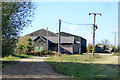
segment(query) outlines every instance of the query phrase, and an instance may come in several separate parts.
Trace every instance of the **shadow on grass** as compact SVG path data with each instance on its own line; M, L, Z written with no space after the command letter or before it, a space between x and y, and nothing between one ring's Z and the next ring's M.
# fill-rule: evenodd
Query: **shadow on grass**
M101 64L85 63L80 63L64 62L48 62L46 63L51 64L49 65L45 65L47 64L43 62L26 62L10 61L4 61L1 63L6 64L11 63L13 64L10 64L4 68L2 70L2 74L4 75L15 76L13 75L18 76L20 75L33 77L38 76L38 78L17 78L17 80L119 80L118 78L120 68L119 70L119 67L120 65L106 64ZM40 78L39 77L43 75L49 76L52 75L57 75L54 72L54 71L60 74L61 74L71 77L69 78L42 78L44 77ZM16 80L16 78L7 78L3 77L3 80ZM51 67L49 66L51 65L53 67Z
M28 58L28 56L21 55L11 54L12 56L22 58Z

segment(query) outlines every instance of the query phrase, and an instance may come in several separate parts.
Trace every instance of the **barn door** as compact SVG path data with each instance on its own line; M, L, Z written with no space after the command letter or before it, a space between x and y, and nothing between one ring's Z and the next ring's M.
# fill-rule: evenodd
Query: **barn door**
M39 51L39 47L37 45L35 48L35 51Z

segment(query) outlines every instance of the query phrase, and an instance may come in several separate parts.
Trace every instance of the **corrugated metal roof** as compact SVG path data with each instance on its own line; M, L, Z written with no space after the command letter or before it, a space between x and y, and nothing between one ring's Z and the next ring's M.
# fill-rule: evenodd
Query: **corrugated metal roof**
M74 43L74 37L61 37L61 43ZM58 37L48 37L48 40L54 43L58 43ZM46 36L45 38L47 38Z
M74 43L74 37L61 37L61 43ZM49 41L53 43L58 43L58 37L48 37L48 38ZM47 37L39 36L30 36L31 39L34 40L39 37L45 40L46 42L47 38Z

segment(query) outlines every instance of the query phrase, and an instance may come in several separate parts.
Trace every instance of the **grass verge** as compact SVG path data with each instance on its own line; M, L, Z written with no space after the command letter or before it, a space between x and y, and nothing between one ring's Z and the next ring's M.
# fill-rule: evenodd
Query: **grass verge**
M2 60L2 67L4 67L9 64L13 64L19 62L20 59L23 58L36 57L32 55L21 54L19 55L15 54L11 54L13 55L10 55L6 57L0 59L1 62Z
M58 72L65 75L76 78L118 78L118 65L109 64L93 63L95 62L104 61L105 59L111 57L109 56L94 56L94 57L91 55L66 55L68 56L63 56L57 57L59 56L53 56L48 59L48 63Z

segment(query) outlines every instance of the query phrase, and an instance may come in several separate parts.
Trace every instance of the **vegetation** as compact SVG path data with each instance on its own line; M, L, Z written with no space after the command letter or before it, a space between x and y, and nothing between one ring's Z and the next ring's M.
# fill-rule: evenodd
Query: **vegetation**
M51 56L49 55L55 55L52 51L48 50L43 50L39 52L33 51L32 50L31 55L38 56L49 56L47 55Z
M91 63L89 62L101 61L105 59L105 56L101 56L97 55L92 56L91 54L87 54L85 55L68 55L64 56L66 55L58 56L53 56L48 59L48 61L62 62L73 62L77 63L75 62L81 63L86 62L87 64L87 62Z
M33 57L33 55L20 54L18 55L14 53L15 54L12 54L6 57L5 55L5 57L0 59L2 62L2 67L4 67L9 64L13 64L18 62L21 58L24 58ZM35 57L35 56L34 55L34 57Z
M107 58L109 57L107 56L99 56L97 55L93 57L92 55L66 55L68 56L63 56L57 57L59 56L53 56L49 58L47 62L52 66L53 66L54 69L60 73L71 77L78 78L117 78L118 76L118 66L114 65L110 65L97 63L93 63L96 62L103 61Z
M15 37L19 36L18 35L24 27L28 26L31 22L32 21L35 8L34 3L30 2L2 2L2 57L3 57L12 53L13 53L14 49L14 48L16 45L17 40L16 39Z
M20 41L16 44L18 46L14 49L15 53L20 54L29 54L31 51L33 47L32 43L32 39L29 38L29 36L24 36L26 37L22 37L18 40Z
M101 44L108 46L109 46L110 42L106 39L104 40L103 41L102 39Z
M18 61L22 58L34 57L33 56L33 55L20 54L18 55L14 53L15 54L12 54L6 57L0 59L0 60L5 61Z
M92 53L92 44L88 44L87 48L87 52L90 53Z
M114 53L113 56L120 56L120 52L116 52L118 53Z

